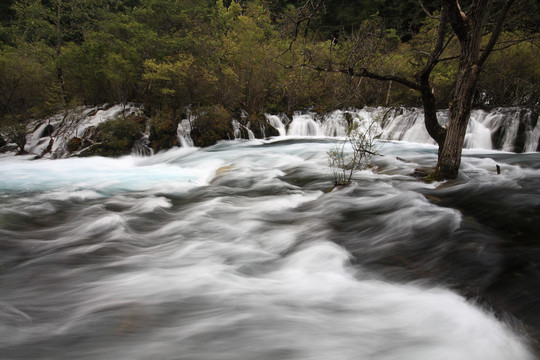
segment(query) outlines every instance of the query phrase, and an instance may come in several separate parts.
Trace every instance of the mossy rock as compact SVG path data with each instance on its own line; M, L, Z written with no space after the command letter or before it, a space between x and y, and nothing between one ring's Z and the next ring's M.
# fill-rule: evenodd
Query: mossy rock
M178 120L172 115L160 115L155 117L151 119L150 126L150 138L149 136L150 145L154 150L156 152L163 150L172 148L173 146L177 145L178 141L177 129L178 127Z
M274 136L279 136L279 131L268 123L264 114L257 114L250 116L249 123L249 127L252 132L257 139L261 139Z
M195 146L202 147L212 146L220 140L229 140L234 138L234 133L231 121L231 117L227 110L219 105L217 106L207 107L200 109L200 114L195 121L191 134Z
M80 156L106 156L115 157L130 154L135 141L143 135L144 127L144 123L137 117L119 117L115 119L109 120L98 125L92 138L94 144L82 151Z

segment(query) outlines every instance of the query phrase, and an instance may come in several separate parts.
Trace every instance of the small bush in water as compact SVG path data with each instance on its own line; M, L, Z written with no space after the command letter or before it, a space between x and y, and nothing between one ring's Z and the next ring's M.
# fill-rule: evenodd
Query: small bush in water
M337 143L327 152L329 165L331 169L331 174L335 186L350 184L354 171L363 169L369 166L371 157L376 154L375 135L374 133L376 121L371 121L365 129L361 129L358 122L351 121L350 119L346 118L348 124L347 131L347 136L345 140ZM346 151L347 144L351 146L351 152Z

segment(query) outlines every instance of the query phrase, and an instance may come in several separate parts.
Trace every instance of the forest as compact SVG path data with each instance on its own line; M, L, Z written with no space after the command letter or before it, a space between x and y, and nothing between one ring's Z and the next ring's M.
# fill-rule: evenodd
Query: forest
M289 111L306 108L331 109L379 104L419 105L418 95L397 84L316 71L300 66L292 68L286 66L307 61L318 64L333 62L336 67L362 62L379 71L398 75L413 73L422 60L419 54L429 48L436 23L425 14L417 1L328 1L305 10L305 1L279 1L149 0L12 0L3 2L1 10L0 47L0 118L44 116L67 106L130 102L143 103L151 114L166 111L175 112L189 105L197 107L219 105L231 112L242 109L251 113ZM531 11L537 4L531 1L514 10L519 13L502 36L500 49L490 58L482 75L475 101L476 105L536 105L540 96L540 52L537 41L538 11ZM441 108L447 107L457 62L449 60L434 70L433 83ZM450 45L447 57L455 56L457 50ZM297 22L301 16L309 16L311 21Z
M202 0L11 0L2 2L0 10L0 119L3 136L23 143L29 121L83 105L115 104L131 102L144 105L146 116L153 118L154 129L174 129L187 109L196 114L211 114L206 126L213 126L215 131L209 140L198 141L202 146L214 143L216 138L226 138L227 128L223 121L246 111L254 122L265 113L287 113L307 109L319 112L370 105L421 106L420 91L393 81L382 81L357 73L359 68L394 77L414 79L426 65L429 52L433 50L437 29L437 5L416 1L314 1L248 0L244 1ZM473 105L478 107L527 105L536 106L540 97L540 49L538 45L540 4L532 0L518 2L512 8L496 47L484 66L474 96ZM448 108L454 90L459 64L459 44L456 37L449 36L441 59L429 74L430 86L438 108ZM488 30L482 41L486 44L489 38Z

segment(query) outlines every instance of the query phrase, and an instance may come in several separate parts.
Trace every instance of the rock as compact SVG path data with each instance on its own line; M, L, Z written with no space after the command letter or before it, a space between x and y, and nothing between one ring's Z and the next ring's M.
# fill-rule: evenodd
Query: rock
M45 154L50 153L54 144L54 139L51 137L47 146L42 152L40 155L40 157L43 157Z
M268 123L265 116L262 114L257 114L250 116L248 127L253 133L256 139L262 139L274 136L279 136L279 131Z
M40 138L47 137L51 136L52 135L54 131L54 127L50 124L49 124L45 126L40 135Z

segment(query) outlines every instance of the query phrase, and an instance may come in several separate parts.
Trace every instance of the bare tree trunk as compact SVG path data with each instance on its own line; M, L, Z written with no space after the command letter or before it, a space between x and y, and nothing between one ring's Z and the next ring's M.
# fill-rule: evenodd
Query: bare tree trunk
M422 98L422 102L424 111L424 123L428 133L437 143L439 147L439 155L440 155L445 143L447 130L440 125L437 118L436 110L436 100L430 85L429 78L430 73L426 73L420 80L421 85L420 90Z
M438 177L446 179L453 179L457 177L461 161L461 155L467 128L471 112L472 103L479 73L479 67L468 62L462 57L460 69L457 76L456 91L453 101L450 106L450 119L443 148L440 153L436 170Z
M459 170L463 145L472 107L472 103L481 68L483 64L491 52L500 34L503 23L513 0L507 0L487 46L481 54L480 48L482 35L487 18L489 5L489 0L474 0L467 15L464 14L456 0L443 0L449 11L449 16L452 27L457 36L461 46L460 63L453 100L450 106L450 117L443 148L439 150L439 155L435 177L442 179L453 179L457 177Z
M474 94L479 76L480 69L478 62L480 52L481 32L483 28L483 24L478 24L479 26L475 29L470 29L467 38L461 41L460 65L456 80L455 93L449 110L450 114L449 122L443 148L440 152L436 171L438 178L453 179L457 177L461 161L461 155L465 136L470 116ZM485 17L485 12L479 15ZM478 19L481 23L484 19Z
M57 7L56 20L56 50L57 62L62 53L61 30L61 0L57 0L56 3ZM57 63L57 78L59 86L61 98L64 103L68 102L66 98L62 67Z
M388 105L390 101L390 97L391 95L392 83L394 82L390 81L388 87L385 103L385 106L389 106Z

